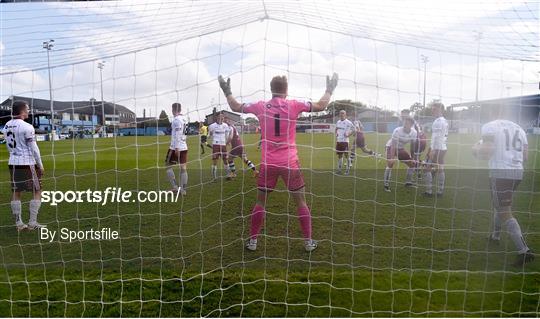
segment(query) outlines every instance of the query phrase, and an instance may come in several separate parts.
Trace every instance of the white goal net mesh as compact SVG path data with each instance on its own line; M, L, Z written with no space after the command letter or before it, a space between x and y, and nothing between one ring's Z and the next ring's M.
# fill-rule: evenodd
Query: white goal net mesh
M478 140L490 109L503 105L511 119L527 132L528 156L522 181L514 193L512 210L530 250L540 250L540 126L538 1L376 1L154 1L7 3L1 5L1 86L0 127L10 120L13 100L27 100L44 164L43 189L59 203L42 202L38 220L52 233L17 231L12 220L8 147L0 147L0 313L6 316L268 316L537 316L540 309L539 260L517 267L513 265L518 252L505 227L498 245L489 242L494 216L486 161L473 158L471 148ZM300 114L296 139L317 250L306 253L293 198L281 181L266 201L266 217L256 252L243 248L250 235L250 215L257 196L257 180L241 159L236 159L236 178L225 179L226 169L218 160L218 179L211 178L212 149L200 140L199 125L212 123L216 114L222 110L239 131L249 160L258 166L261 160L259 126L255 117L231 112L217 81L218 74L230 78L233 96L242 103L271 99L270 80L277 75L287 75L289 99L317 101L325 91L325 76L337 72L340 80L327 111ZM385 144L400 121L400 111L408 109L425 132L429 146L433 119L430 104L442 102L449 125L444 196L425 197L423 170L414 173L413 188L405 187L406 167L402 161L393 167L389 193L382 186L387 163ZM164 163L171 137L172 103L180 102L187 125L187 194L169 202L158 193L171 188ZM363 122L366 152L356 145L349 175L339 173L336 149L335 131L340 109L346 111L349 119ZM115 194L128 191L134 195L126 203L111 195L106 202L89 200L85 193L105 190ZM118 232L118 239L90 239L87 231L107 229ZM22 193L22 219L27 220L31 194Z

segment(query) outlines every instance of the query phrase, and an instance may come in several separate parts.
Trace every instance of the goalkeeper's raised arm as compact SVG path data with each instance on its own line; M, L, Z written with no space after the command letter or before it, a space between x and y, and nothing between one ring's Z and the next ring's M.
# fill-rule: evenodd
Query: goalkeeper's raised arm
M337 86L338 80L338 75L337 73L333 73L332 77L326 76L326 90L324 94L320 99L318 102L312 103L312 112L319 112L325 110L329 103L330 103L330 99L333 92Z
M331 95L337 86L338 80L338 73L333 73L332 77L326 75L326 90L322 97L320 98L318 102L313 102L311 110L313 112L319 112L325 110L330 102ZM218 81L223 92L232 111L237 112L242 112L242 104L237 101L232 94L231 86L231 82L230 78L224 79L220 74L218 77Z

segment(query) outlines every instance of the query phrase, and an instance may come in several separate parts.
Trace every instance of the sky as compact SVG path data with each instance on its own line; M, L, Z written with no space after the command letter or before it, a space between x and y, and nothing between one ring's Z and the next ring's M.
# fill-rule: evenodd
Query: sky
M16 95L49 99L47 53L41 43L53 38L55 42L50 54L53 99L62 101L100 99L100 72L97 63L104 60L103 93L105 100L126 106L142 117L143 111L155 116L175 102L182 102L190 121L199 120L213 108L228 109L216 80L219 74L231 77L233 95L244 102L270 98L269 83L273 75L288 75L290 98L317 100L325 91L325 76L337 72L341 78L333 99L349 99L395 111L423 101L424 67L420 56L427 56L426 73L426 100L439 99L446 104L475 100L477 66L479 66L479 99L537 94L540 68L538 1L400 1L390 0L368 1L182 1L154 0L150 1L62 2L1 4L0 70L1 100ZM482 35L480 42L475 39L479 31Z

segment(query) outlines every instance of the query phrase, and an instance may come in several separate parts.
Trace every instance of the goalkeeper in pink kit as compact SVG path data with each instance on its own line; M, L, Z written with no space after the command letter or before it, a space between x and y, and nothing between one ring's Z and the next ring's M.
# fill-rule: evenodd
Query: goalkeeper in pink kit
M218 77L219 84L225 95L228 103L233 111L254 114L258 119L261 126L261 160L260 171L257 182L258 190L256 203L251 214L250 238L246 245L249 250L256 250L257 244L257 237L264 221L266 200L270 192L275 188L278 178L281 177L295 200L300 224L305 242L305 250L309 252L317 248L317 242L312 239L311 216L310 210L306 203L305 196L304 182L299 163L295 138L297 117L303 112L321 112L328 106L332 94L338 82L338 77L335 72L330 79L327 75L326 92L318 102L302 102L294 100L287 100L288 90L287 78L283 76L276 76L272 79L270 84L272 95L272 100L243 104L236 101L231 92L230 79L225 80L222 76Z

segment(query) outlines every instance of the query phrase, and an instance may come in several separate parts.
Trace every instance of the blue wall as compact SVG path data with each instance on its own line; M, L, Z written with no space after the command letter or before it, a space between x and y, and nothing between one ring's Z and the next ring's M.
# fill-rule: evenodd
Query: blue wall
M388 133L392 133L394 129L398 127L399 123L395 122L379 123L378 124L374 122L362 122L364 129L365 132L371 132ZM378 126L379 130L376 130Z
M399 127L400 124L398 123L387 123L387 133L391 133L393 132L395 128Z
M93 126L94 123L91 121L72 120L62 120L61 123L61 125L66 126Z
M37 120L38 124L41 125L48 125L50 124L50 120L42 117L39 117Z
M362 124L364 128L364 131L369 132L375 131L376 129L375 123L368 122L364 123L364 121Z
M166 132L168 128L164 127L157 127L159 128L153 127L148 127L146 128L123 128L118 130L119 133L124 135L124 136L128 135L135 136L135 135L142 136L153 136L157 135L157 130L161 131L165 133Z
M62 127L71 127L69 126L79 127L83 126L86 129L90 129L94 126L98 125L98 119L97 115L92 115L91 120L87 121L77 120L61 120L58 126ZM41 129L45 129L47 126L50 130L50 119L41 116L36 119L37 126Z

